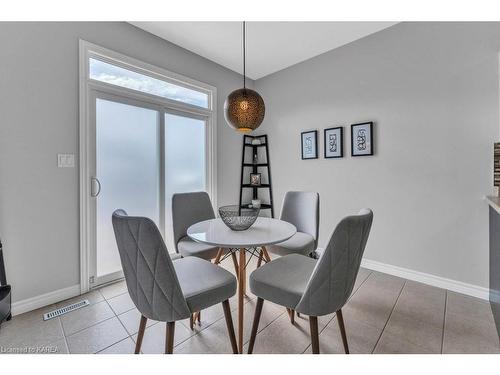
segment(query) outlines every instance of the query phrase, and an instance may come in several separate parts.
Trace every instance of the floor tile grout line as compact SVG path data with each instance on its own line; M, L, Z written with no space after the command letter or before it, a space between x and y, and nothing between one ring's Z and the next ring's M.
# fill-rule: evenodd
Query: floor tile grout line
M405 279L404 283L399 293L388 317L374 346L371 352L371 354L374 354L374 352L384 332L391 317L392 316L398 302L403 291L406 286L408 280Z
M135 342L130 335L110 345L105 347L106 348L101 349L93 354L98 354L111 347L112 346L122 342L123 341L127 340L129 338L131 339L134 344L135 344ZM124 354L126 354L125 352Z
M279 315L268 324L259 331L258 331L256 335L256 339L257 341L257 336L259 335L267 328L272 324L282 317L284 314L285 316L285 312L281 312ZM248 342L249 344L250 339L250 338L244 342L243 346L245 346Z
M65 343L66 347L68 351L69 354L70 352L69 347L66 337L65 331L60 317L57 317L63 334L63 339Z
M441 345L441 354L443 354L444 343L445 335L446 320L447 304L448 296L448 292L445 288L445 301L443 319L443 327Z
M114 318L118 318L118 320L120 320L113 310L108 303L108 305L111 310L113 314L114 315L107 318L94 323L88 326L78 330L66 336L65 332L65 337L70 337L76 334L81 332L86 329L93 327L99 324ZM123 314L131 310L127 310L126 312L122 313ZM105 301L101 301L97 303L101 303ZM126 332L128 333L127 329ZM61 323L62 325L62 320Z
M105 298L104 300L96 303L96 304L104 302L106 302L106 303L114 315L110 317L90 325L86 327L76 331L67 336L63 327L63 332L65 341L68 348L68 353L69 351L69 346L67 343L67 338L72 336L85 330L112 319L117 318L119 322L122 326L127 334L127 337L131 337L133 335L130 335L128 331L123 324L118 316L109 304L107 300ZM119 342L124 340L125 338L122 340L120 340L110 345L103 349L101 350L104 350L113 345ZM62 328L62 322L58 316L61 326ZM130 309L125 312L121 313L123 314L133 309Z
M223 315L202 329L198 331L195 331L195 333L181 342L182 343L193 337L198 334L207 329L213 325L217 323L223 319L225 319L224 315ZM182 321L179 321L183 326L189 330L191 330L190 328L185 325ZM252 300L253 299L250 299L244 303L244 306ZM235 311L237 311L237 308L231 310L231 314L232 313ZM174 345L174 347L179 345L181 343L176 344L178 345Z
M224 319L225 319L223 315L222 317L221 317L210 324L203 329L199 331L197 331L192 335L175 345L174 344L174 348L177 347L182 344L193 338L200 333L205 330ZM271 324L281 317L286 312L282 312L274 319L257 333L257 335L259 334L266 328ZM181 322L182 325L188 329L191 329L187 327ZM244 345L250 341L248 340L244 342ZM248 301L243 305L245 306L250 301Z
M108 306L111 310L113 312L114 316L110 318L105 320L106 321L111 319L116 318L127 334L127 335L128 336L123 339L113 343L110 345L102 349L103 351L111 346L116 344L126 339L126 338L131 336L126 328L119 318L118 316L111 306L106 298L103 300L105 300ZM98 352L94 352L94 354L98 353L99 351ZM94 326L98 324L100 323L98 323L94 325L92 325ZM130 311L131 310L127 310L126 312ZM93 327L91 326L87 328Z

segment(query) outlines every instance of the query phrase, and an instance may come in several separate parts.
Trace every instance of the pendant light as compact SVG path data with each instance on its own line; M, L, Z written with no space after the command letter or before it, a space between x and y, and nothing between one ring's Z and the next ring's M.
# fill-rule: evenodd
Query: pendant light
M243 88L235 90L228 95L224 105L224 112L227 123L236 130L243 133L251 132L260 126L265 116L265 105L263 99L257 92L246 87L246 52L245 23L243 21Z

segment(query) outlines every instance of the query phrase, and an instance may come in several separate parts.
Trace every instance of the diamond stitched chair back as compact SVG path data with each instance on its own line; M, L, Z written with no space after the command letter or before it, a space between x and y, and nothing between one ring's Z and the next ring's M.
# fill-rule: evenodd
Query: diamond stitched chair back
M136 342L135 353L139 353L146 328L147 319L151 319L166 322L166 330L165 353L172 353L174 344L175 321L191 317L193 313L212 306L218 303L222 303L225 318L233 353L238 352L229 302L229 298L235 295L236 287L236 278L230 272L207 261L196 257L179 258L173 261L165 245L162 237L155 223L148 218L128 216L124 210L116 210L112 216L112 221L128 291L133 302L142 315Z
M155 223L148 218L128 216L124 210L118 210L113 213L112 220L120 256L128 290L131 298L140 312L149 319L168 322L189 318L190 312L178 281L171 258Z
M309 316L312 353L319 353L318 317L336 312L345 352L349 353L346 333L341 309L346 303L353 289L367 241L373 220L373 212L368 209L363 209L356 215L349 216L341 220L336 227L322 256L317 260L297 254L289 254L276 259L253 271L250 277L250 288L252 293L257 296L257 302L252 330L247 353L252 353L264 299L283 306L290 310L305 314Z
M308 315L321 316L337 311L346 303L352 292L360 266L373 219L373 212L368 209L363 209L356 215L346 217L336 227L324 252L318 261L296 310Z

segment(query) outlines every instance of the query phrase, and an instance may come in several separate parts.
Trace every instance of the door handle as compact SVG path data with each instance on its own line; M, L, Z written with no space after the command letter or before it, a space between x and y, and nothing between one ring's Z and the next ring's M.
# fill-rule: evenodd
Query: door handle
M101 191L101 184L98 178L96 177L92 177L91 180L91 196L94 197L98 197ZM97 188L97 192L96 189L94 187L95 185Z

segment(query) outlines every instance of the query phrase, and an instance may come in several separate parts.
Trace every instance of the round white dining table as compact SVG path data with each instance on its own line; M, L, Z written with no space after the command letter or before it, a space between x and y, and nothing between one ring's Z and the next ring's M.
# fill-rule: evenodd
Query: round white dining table
M266 262L270 262L271 260L265 246L282 242L293 236L297 231L295 226L287 222L272 218L258 217L256 221L249 229L242 231L234 231L227 227L220 218L213 219L204 221L194 224L188 228L187 235L192 239L198 242L207 244L220 248L214 263L218 264L222 256L230 254L233 259L237 272L238 286L238 349L242 354L243 345L244 299L246 288L246 253L249 252L253 255L257 253L259 257L257 267L261 265L262 261ZM239 261L236 257L237 252L239 252Z

